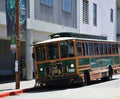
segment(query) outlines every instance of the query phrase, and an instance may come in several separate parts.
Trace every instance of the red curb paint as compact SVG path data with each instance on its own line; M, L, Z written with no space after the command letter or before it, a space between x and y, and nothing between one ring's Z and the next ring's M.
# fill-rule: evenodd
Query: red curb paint
M6 92L0 93L0 98L1 98L14 95L20 94L28 91L34 89L34 86L33 88L23 89L13 91L9 92Z
M6 97L9 96L15 95L23 93L23 90L18 90L9 92L1 93L0 94L0 98Z
M0 98L8 96L10 96L10 93L8 92L4 92L6 93L0 93Z
M17 90L16 92L15 90L15 95L18 94L23 93L23 90Z

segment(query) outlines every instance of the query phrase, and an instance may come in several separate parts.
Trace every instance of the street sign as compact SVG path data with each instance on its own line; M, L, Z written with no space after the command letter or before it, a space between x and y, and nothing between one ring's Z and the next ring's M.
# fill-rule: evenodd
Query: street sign
M15 72L18 72L18 60L16 60L15 63Z

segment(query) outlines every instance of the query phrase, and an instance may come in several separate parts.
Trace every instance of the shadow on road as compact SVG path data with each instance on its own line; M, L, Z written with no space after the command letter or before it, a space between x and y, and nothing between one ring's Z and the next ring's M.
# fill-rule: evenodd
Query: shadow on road
M44 87L40 88L42 87L37 87L31 90L28 90L24 93L37 93L44 92L57 91L71 89L78 88L85 87L93 85L107 82L115 80L118 80L118 78L113 78L115 79L107 80L103 80L91 81L88 85L84 86L80 85L69 85L55 86Z
M120 79L118 78L114 78L110 80L109 79L105 79L101 80L91 81L92 82L88 85L92 85L102 83L111 81Z

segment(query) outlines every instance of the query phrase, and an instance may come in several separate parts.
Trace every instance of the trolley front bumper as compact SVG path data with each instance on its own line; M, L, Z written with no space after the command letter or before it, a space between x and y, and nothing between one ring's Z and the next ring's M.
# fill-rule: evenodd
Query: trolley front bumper
M71 76L67 76L55 77L50 77L38 78L36 81L36 82L41 83L45 83L47 85L62 85L76 83L81 83L82 81L82 77L81 77L78 75L69 75Z

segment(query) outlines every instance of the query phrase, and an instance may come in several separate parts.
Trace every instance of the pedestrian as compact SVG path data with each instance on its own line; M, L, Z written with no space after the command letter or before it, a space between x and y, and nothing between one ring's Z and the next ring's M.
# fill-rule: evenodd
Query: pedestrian
M109 65L109 70L108 68L109 72L109 76L111 80L112 79L113 73L113 69L111 65Z

